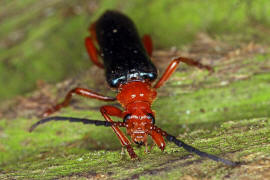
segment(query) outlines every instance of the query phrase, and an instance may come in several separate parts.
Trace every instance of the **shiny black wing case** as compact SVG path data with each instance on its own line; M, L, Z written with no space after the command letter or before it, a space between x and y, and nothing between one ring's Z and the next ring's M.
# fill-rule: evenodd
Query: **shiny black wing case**
M157 69L151 61L143 45L133 22L126 16L118 12L114 11L106 11L96 22L95 26L97 39L100 49L100 54L103 60L105 69L106 77L108 84L112 87L117 87L121 84L136 80L142 80L149 79L151 82L157 78Z

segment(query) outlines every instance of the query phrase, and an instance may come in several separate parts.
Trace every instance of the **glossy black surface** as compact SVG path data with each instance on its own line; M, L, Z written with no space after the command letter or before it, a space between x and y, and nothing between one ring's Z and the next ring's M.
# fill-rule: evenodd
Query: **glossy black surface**
M151 82L157 78L157 69L153 64L148 56L139 36L134 24L128 17L118 12L112 11L107 11L96 21L96 31L97 39L100 49L102 60L103 58L106 73L106 77L107 81L111 87L117 87L121 83L125 83L132 80L140 80L149 79Z

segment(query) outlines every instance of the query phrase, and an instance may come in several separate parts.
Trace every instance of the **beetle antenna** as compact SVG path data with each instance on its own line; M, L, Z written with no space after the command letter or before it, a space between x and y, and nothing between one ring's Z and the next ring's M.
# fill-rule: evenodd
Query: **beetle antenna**
M42 119L37 122L30 127L29 132L32 132L35 128L41 124L43 124L54 120L55 121L65 121L76 122L80 122L84 124L93 124L97 126L107 126L105 127L112 126L125 127L126 125L125 123L121 122L110 122L99 120L93 120L84 118L80 118L66 117L54 116L56 117L50 117Z
M207 153L199 150L187 144L180 140L176 139L177 138L173 136L166 133L165 137L166 137L167 140L172 142L176 144L177 146L182 147L187 151L193 153L194 153L202 157L206 157L215 161L224 163L225 164L231 166L235 166L239 164L239 162L235 162L221 158L217 156L210 154Z
M179 147L183 147L186 151L197 154L198 155L202 157L206 157L215 161L224 163L225 164L231 166L235 166L239 164L239 162L235 162L221 158L217 156L210 154L207 153L199 150L200 149L196 149L196 148L189 145L180 140L176 139L176 137L171 135L159 128L155 126L152 126L152 130L156 131L156 132L161 134L162 136L166 137L167 140L174 143L175 144Z

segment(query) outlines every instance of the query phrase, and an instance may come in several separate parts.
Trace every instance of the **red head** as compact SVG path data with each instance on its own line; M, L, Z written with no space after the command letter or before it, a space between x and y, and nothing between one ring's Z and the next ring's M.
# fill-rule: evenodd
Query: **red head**
M118 93L117 98L121 105L125 108L125 112L124 121L126 124L127 132L131 137L132 141L136 143L136 144L145 145L147 144L147 136L150 135L154 141L159 147L162 151L165 147L165 143L163 138L161 134L151 131L155 123L155 114L151 109L151 105L155 98L157 93L153 87L152 89L150 82L146 81L142 82L143 81L134 81L126 84L121 85L119 95Z

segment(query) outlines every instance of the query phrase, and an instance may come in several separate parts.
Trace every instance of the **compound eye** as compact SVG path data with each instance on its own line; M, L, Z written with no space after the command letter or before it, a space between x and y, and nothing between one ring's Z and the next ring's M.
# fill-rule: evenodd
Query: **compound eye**
M125 124L127 120L130 119L131 115L129 114L128 114L124 117L123 121Z
M150 112L147 116L147 118L151 120L152 124L155 124L155 118Z

